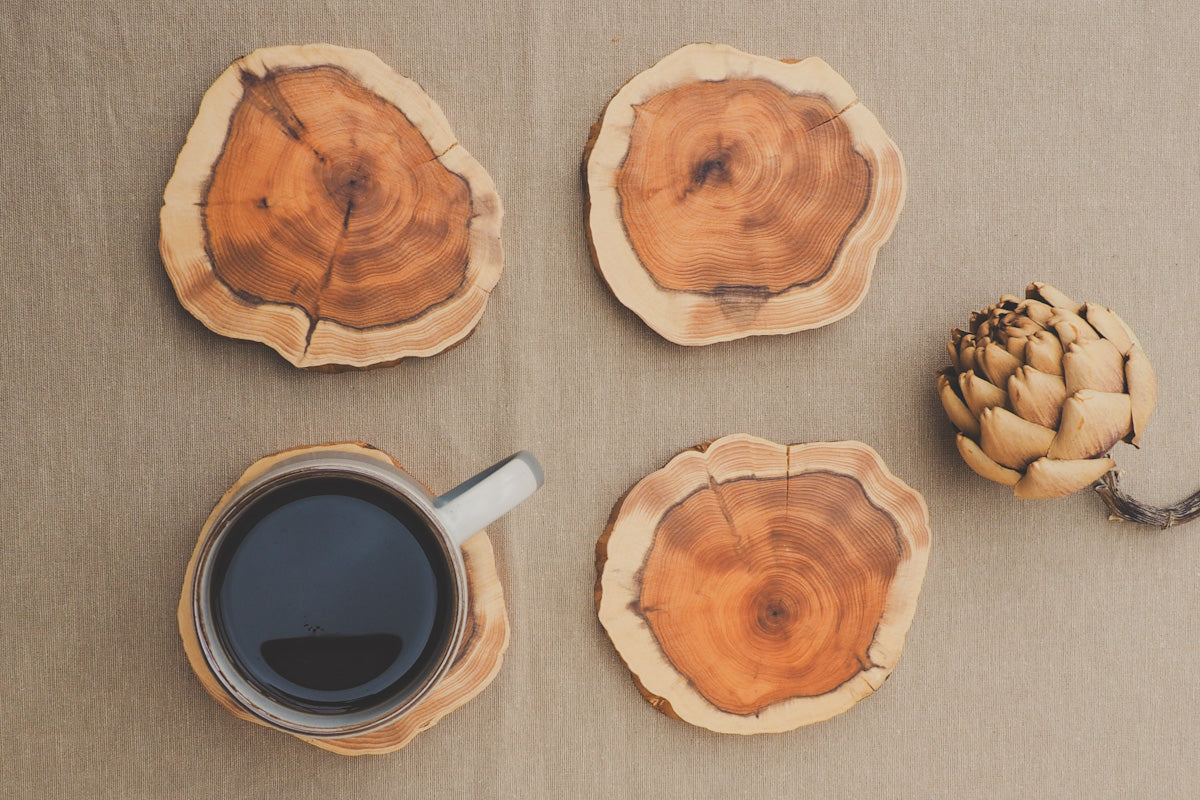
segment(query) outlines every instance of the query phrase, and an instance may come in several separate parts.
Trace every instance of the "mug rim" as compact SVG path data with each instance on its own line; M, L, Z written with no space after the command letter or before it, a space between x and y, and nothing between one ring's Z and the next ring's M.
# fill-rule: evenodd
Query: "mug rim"
M344 738L385 727L413 709L445 676L461 649L469 608L469 587L460 546L456 545L435 512L434 498L424 486L398 466L362 454L321 452L300 454L277 463L241 487L225 502L220 514L206 528L192 588L192 622L206 666L230 698L254 718L273 727L311 738ZM351 712L323 714L295 708L266 695L240 671L221 641L214 618L211 587L216 556L238 519L267 494L298 480L329 476L349 477L388 491L408 506L430 530L439 545L453 579L454 618L433 669L427 671L420 681L402 688L375 705Z

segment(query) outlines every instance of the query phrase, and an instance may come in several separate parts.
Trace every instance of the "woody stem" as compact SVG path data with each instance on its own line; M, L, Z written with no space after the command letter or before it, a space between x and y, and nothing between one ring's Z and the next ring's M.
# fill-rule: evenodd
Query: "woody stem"
M1149 505L1128 496L1118 487L1119 479L1116 470L1110 470L1094 483L1092 487L1110 510L1111 518L1124 520L1165 529L1200 518L1200 491L1172 506L1163 508Z

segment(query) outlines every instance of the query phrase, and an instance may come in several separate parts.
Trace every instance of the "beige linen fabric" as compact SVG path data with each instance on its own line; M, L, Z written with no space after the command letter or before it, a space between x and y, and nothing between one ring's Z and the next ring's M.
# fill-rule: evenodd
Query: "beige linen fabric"
M1194 309L1200 306L1200 155L1198 11L1188 3L735 2L730 0L569 4L543 0L432 4L292 0L119 3L9 1L0 12L0 166L3 290L0 294L0 477L0 795L54 798L371 798L1194 797L1200 794L1200 693L1190 673L1200 657L1200 525L1163 534L1108 522L1095 497L1023 503L963 467L933 390L950 326L1035 277L1117 309L1139 334L1161 378L1161 400L1141 452L1118 450L1129 488L1151 500L1172 501L1200 484ZM384 370L336 375L300 373L264 346L214 336L178 306L155 249L160 197L204 90L232 59L260 46L320 41L371 49L440 102L462 143L492 173L506 206L507 269L475 334L454 351ZM186 664L173 619L180 579L201 521L225 488L253 459L286 446L339 439L363 439L389 451L439 491L519 447L531 448L547 467L544 491L492 528L512 618L513 642L500 677L484 694L391 757L345 759L236 720L205 696ZM592 613L593 544L619 494L682 448L738 430L784 442L853 438L869 443L929 501L935 537L924 591L900 666L882 690L835 720L787 734L743 738L711 734L657 714L640 697ZM689 349L666 343L614 300L588 261L579 160L589 128L620 83L684 43L709 40L780 58L819 55L845 76L906 155L910 184L907 204L864 303L851 317L818 331Z

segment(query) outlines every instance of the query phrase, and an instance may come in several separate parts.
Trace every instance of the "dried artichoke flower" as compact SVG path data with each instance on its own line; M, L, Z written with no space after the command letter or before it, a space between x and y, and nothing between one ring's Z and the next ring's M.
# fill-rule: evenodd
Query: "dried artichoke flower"
M958 430L957 445L962 458L980 476L1011 487L1018 498L1056 498L1094 484L1116 517L1169 524L1177 524L1191 510L1200 516L1200 494L1173 509L1155 509L1123 496L1117 487L1111 450L1120 440L1138 446L1157 400L1157 381L1152 367L1133 331L1114 311L1096 303L1078 303L1049 284L1034 282L1027 287L1024 300L1007 294L996 304L972 314L967 329L955 329L947 346L952 366L938 375L938 391L946 414ZM1185 505L1195 500L1195 510Z

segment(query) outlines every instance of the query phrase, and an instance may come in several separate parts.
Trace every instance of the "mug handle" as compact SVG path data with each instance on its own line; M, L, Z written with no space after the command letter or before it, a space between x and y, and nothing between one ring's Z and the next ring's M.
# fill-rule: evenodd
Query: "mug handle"
M468 539L513 509L543 485L544 476L540 465L532 453L521 451L480 472L434 500L434 512L456 545L460 546Z

